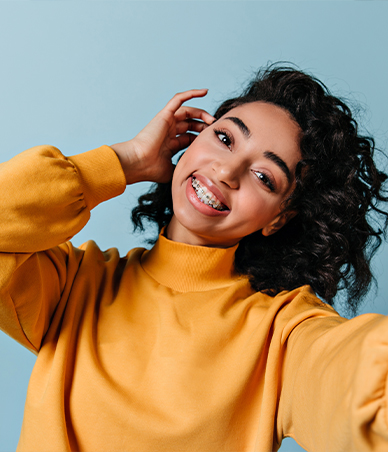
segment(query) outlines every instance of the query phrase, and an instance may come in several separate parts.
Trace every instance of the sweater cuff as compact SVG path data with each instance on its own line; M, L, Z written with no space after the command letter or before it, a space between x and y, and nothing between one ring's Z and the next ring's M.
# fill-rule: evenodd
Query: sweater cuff
M126 179L120 162L114 150L106 145L100 147L74 156L68 157L69 161L74 164L80 177L87 206L90 210L102 202L122 194L125 190L126 186Z

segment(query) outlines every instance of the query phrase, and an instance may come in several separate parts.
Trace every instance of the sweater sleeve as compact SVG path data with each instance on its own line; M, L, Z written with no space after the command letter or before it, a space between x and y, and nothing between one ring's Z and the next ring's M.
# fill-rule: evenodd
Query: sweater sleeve
M375 314L366 314L350 320L333 317L309 319L296 327L289 337L284 366L278 419L281 423L281 436L291 436L308 451L388 451L387 397L388 365L388 318Z
M83 256L83 251L74 247L67 241L86 224L90 216L90 210L99 203L122 193L125 188L125 178L118 159L111 147L105 146L66 159L57 148L50 146L40 146L25 151L7 162L0 165L0 198L1 202L0 217L1 230L0 237L0 328L32 351L37 352L56 307L64 291L71 285Z

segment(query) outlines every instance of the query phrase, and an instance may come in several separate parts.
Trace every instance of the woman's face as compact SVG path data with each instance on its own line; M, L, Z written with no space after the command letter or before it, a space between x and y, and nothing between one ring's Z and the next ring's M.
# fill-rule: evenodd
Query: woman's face
M301 132L299 127L286 111L272 104L261 102L255 102L236 107L201 132L179 161L174 172L172 184L172 194L174 215L167 229L167 237L172 240L194 245L221 247L230 247L237 243L244 237L258 230L262 230L263 235L270 235L282 227L289 220L290 214L282 214L282 203L293 191L295 168L301 157L299 145Z

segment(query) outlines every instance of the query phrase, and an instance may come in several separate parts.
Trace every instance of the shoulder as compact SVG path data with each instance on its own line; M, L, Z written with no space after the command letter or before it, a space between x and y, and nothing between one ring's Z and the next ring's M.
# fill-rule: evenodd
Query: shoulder
M276 315L281 315L282 317L291 319L297 315L304 313L310 316L313 315L321 315L326 316L339 315L334 308L320 299L315 293L309 285L305 285L289 291L285 290L273 296L264 292L256 292L251 295L258 305L265 306Z
M309 319L328 319L323 322L327 325L332 323L337 324L346 321L332 307L320 299L308 285L307 285L288 291L283 291L274 296L261 292L255 292L249 297L253 307L259 310L264 318L265 322L272 325L273 334L281 336L282 343L287 339L290 334L299 326L306 323Z

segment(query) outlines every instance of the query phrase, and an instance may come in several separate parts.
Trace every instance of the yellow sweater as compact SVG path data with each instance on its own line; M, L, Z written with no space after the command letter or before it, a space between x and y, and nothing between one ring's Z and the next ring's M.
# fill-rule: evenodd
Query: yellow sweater
M388 450L386 381L388 377L388 322L384 316L364 315L349 321L340 317L333 309L322 303L307 286L272 297L252 291L246 278L237 276L233 270L235 248L223 249L196 247L170 241L161 235L153 250L135 249L122 259L114 248L103 253L92 241L77 249L66 241L84 226L93 206L124 191L125 179L115 153L107 146L67 159L54 147L42 146L25 152L0 166L1 198L0 327L38 355L29 386L18 451L199 452L273 451L279 447L283 436L292 436L305 448L312 451Z

